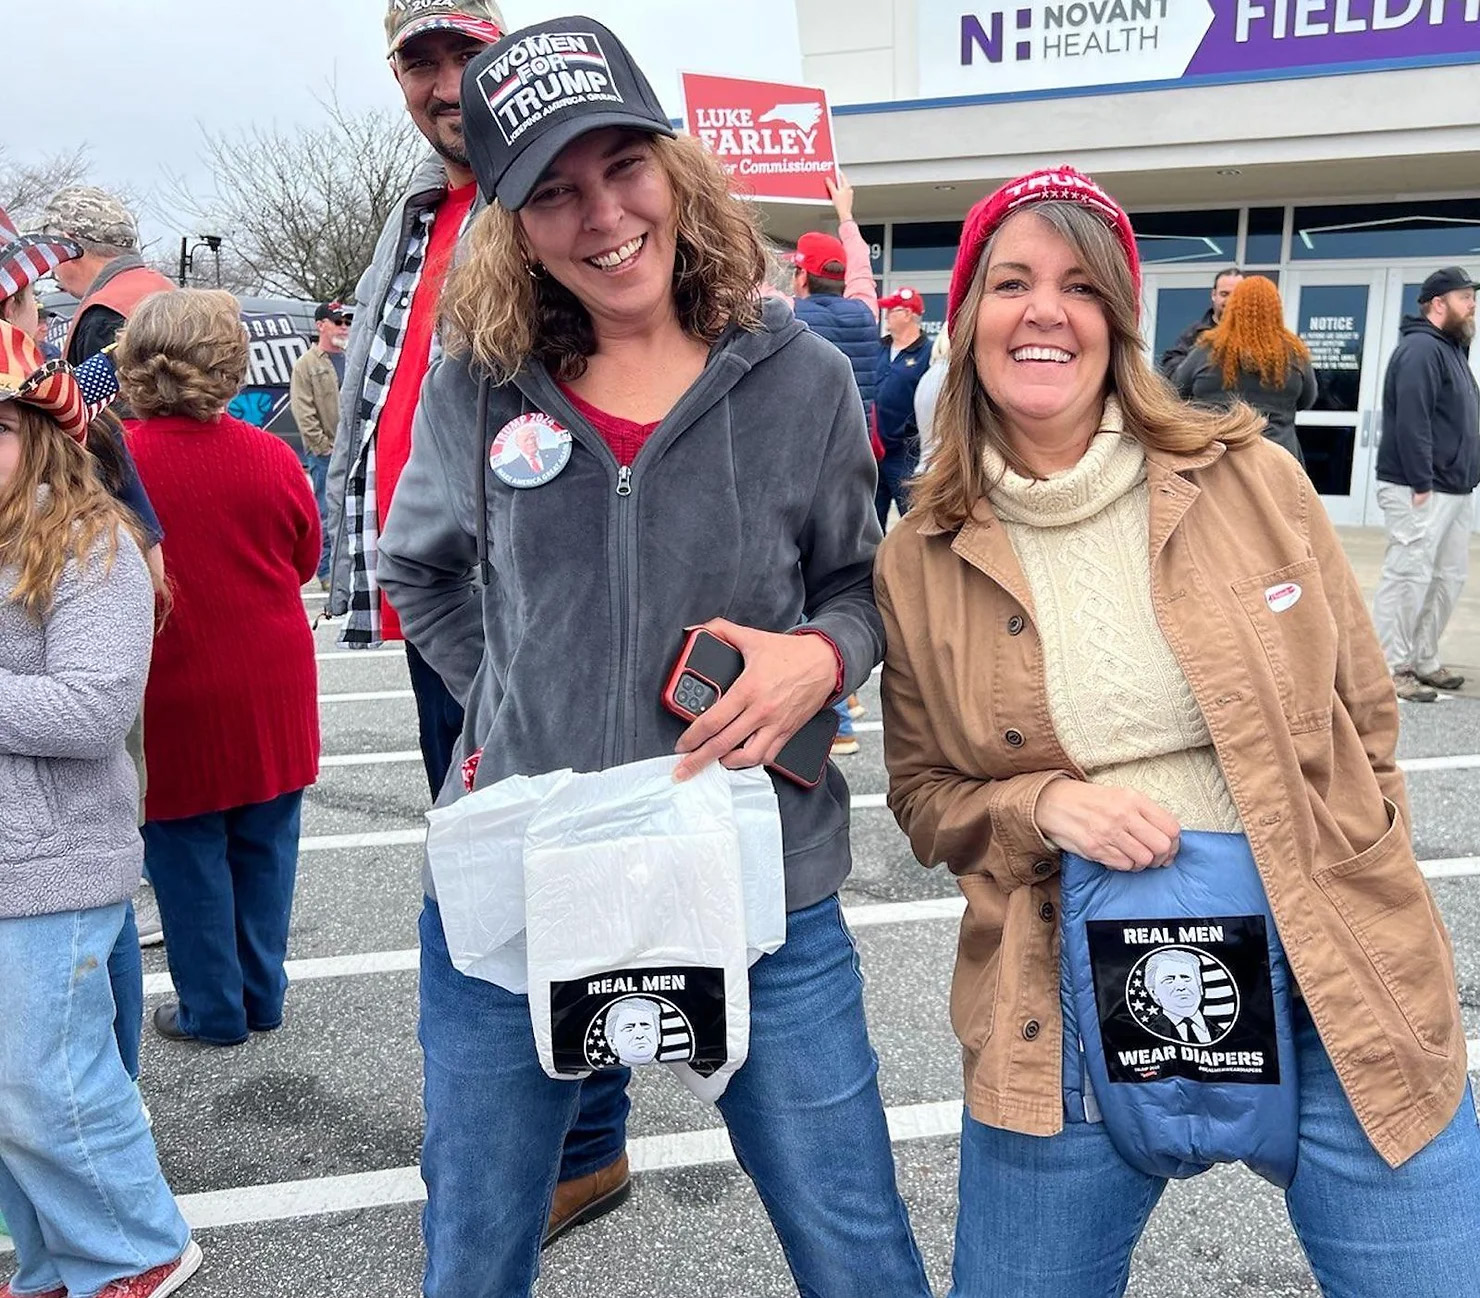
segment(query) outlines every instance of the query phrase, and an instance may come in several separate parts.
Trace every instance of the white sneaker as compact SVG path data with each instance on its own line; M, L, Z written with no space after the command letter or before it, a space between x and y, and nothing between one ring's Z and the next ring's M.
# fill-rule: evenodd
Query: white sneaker
M134 897L135 918L139 934L140 947L149 947L161 945L164 940L161 917L153 888L146 880L142 882L140 888Z

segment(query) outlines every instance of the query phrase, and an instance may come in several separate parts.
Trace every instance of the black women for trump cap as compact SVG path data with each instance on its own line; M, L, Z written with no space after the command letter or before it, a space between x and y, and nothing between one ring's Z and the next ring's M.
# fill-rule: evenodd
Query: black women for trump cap
M583 134L605 127L623 127L669 136L676 134L650 85L621 42L605 26L588 17L572 16L529 26L500 40L471 60L464 72L461 95L464 135L470 162L484 196L512 211L525 205L536 182L564 147Z

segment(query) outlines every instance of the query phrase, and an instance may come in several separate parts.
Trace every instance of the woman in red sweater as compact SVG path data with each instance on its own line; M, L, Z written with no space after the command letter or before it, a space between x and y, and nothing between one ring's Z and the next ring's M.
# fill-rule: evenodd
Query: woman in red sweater
M178 1002L160 1006L154 1025L165 1037L229 1045L280 1026L287 979L284 964L297 860L302 792L316 780L320 746L314 645L299 591L319 562L320 526L312 491L292 451L275 437L223 413L244 377L249 349L235 298L220 291L186 290L155 295L141 303L122 334L116 358L122 392L141 421L131 431L130 448L169 539L165 560L174 606L158 636L145 699L145 754L149 776L143 829L147 870L156 890Z

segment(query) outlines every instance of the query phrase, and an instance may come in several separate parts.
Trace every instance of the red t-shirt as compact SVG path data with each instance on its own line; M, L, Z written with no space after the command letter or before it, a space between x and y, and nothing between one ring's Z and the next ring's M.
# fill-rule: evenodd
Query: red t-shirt
M563 393L609 445L620 465L630 467L643 445L657 428L659 423L641 424L613 415L594 406L580 397L567 385L561 384Z
M376 432L376 497L380 529L384 529L396 487L411 452L411 430L422 384L429 367L430 352L440 294L457 244L458 237L477 192L476 182L448 192L436 210L421 275L410 308L402 350L389 387ZM383 594L381 598L382 639L390 641L403 638L399 620Z

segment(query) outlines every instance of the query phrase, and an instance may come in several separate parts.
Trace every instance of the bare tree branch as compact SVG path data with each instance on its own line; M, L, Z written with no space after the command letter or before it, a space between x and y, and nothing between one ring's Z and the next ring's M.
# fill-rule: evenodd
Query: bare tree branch
M223 236L223 285L230 265L230 288L322 301L347 298L370 260L379 231L427 146L405 114L381 109L354 115L342 107L332 86L321 101L326 117L320 125L289 130L257 126L227 136L203 132L203 161L211 175L214 192L205 199L196 198L180 180L173 181L175 207L202 232ZM203 249L196 255L192 283L214 283L214 260Z
M89 171L89 162L85 147L80 146L69 153L59 153L31 161L17 159L4 144L0 144L0 203L20 228L25 229L37 219L54 193L59 189L82 182Z

